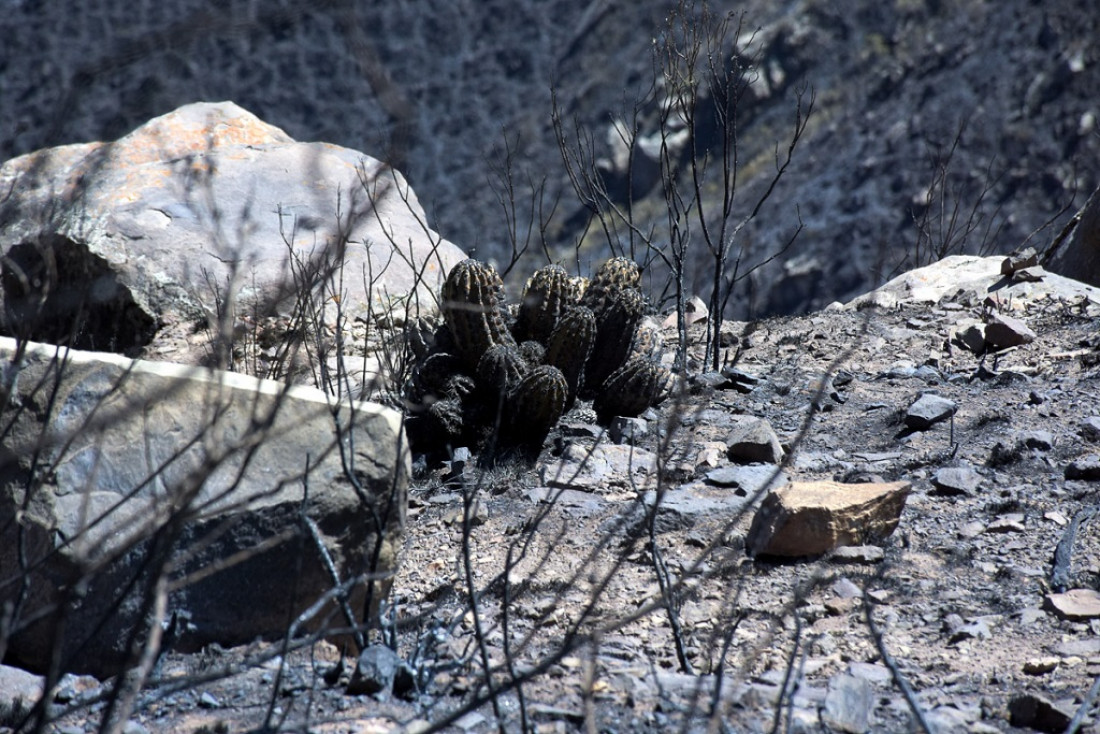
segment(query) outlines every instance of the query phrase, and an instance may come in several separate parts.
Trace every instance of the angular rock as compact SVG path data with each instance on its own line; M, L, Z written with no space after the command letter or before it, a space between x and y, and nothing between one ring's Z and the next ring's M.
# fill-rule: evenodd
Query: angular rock
M983 479L981 475L969 466L960 466L958 467L946 467L937 470L931 480L936 494L947 496L955 496L959 495L970 496L974 495Z
M1026 247L1009 255L1002 261L1001 268L1001 274L1007 276L1011 276L1017 271L1033 267L1038 264L1038 254L1034 247Z
M116 355L57 350L32 343L22 359L5 420L11 422L0 453L0 607L13 601L23 579L29 584L10 638L9 656L34 671L47 667L55 640L59 642L62 670L110 676L128 663L130 632L145 623L147 598L162 567L168 581L164 624L177 650L193 650L213 642L229 645L284 635L291 621L334 587L321 553L328 555L341 581L349 581L350 608L361 614L369 592L375 604L390 583L404 525L410 460L397 412L359 401L338 403L317 390L194 367L129 360ZM330 605L304 623L304 630L346 624ZM16 346L0 339L0 358L10 362ZM360 575L383 579L370 587Z
M397 304L415 312L418 306L436 303L432 296L451 266L464 258L460 250L424 227L425 213L403 177L379 161L353 150L322 143L300 143L231 102L190 104L153 119L118 140L50 148L10 160L0 170L0 254L35 272L53 257L59 265L50 276L65 297L49 298L41 315L32 314L13 280L3 286L8 312L36 318L29 337L45 342L67 337L82 298L87 300L88 326L71 347L122 352L146 344L161 323L177 318L196 320L218 312L231 293L242 313L290 312L303 288L327 282L327 297L335 286L348 321ZM303 273L310 283L295 282Z
M608 431L613 442L619 444L634 444L649 433L649 423L643 418L615 416L610 422Z
M1071 480L1100 481L1100 456L1089 456L1089 457L1071 462L1066 468L1064 472L1065 478Z
M985 351L986 345L984 328L977 322L973 322L959 327L953 332L952 339L970 351L976 354L980 354Z
M814 482L794 482L786 487L771 490L754 517L746 542L750 555L771 555L795 557L821 554L843 545L861 545L878 541L889 536L897 526L912 484L904 481L868 484L845 484L829 481Z
M1036 335L1023 321L1006 315L994 313L990 317L984 331L986 346L993 350L998 350L1029 343L1035 340Z
M346 692L350 695L370 695L392 689L396 675L403 662L396 652L384 645L374 644L364 649L358 659L356 667L348 684Z
M41 698L43 694L44 684L42 677L16 667L0 664L0 727L12 726L22 721Z
M768 421L761 418L749 418L738 423L727 437L726 442L728 447L727 454L730 460L741 463L750 463L757 462L769 464L777 464L782 460L783 452L778 437Z
M926 430L936 423L951 417L957 411L957 406L953 401L931 393L926 393L918 398L909 408L905 416L905 425L909 428L915 430Z
M1072 589L1062 593L1052 593L1047 595L1044 600L1044 606L1053 611L1064 619L1073 620L1083 620L1100 618L1100 592L1090 589Z
M1073 717L1073 712L1065 710L1043 696L1033 693L1021 693L1014 696L1009 703L1009 721L1012 726L1035 729L1043 732L1058 733L1065 731Z

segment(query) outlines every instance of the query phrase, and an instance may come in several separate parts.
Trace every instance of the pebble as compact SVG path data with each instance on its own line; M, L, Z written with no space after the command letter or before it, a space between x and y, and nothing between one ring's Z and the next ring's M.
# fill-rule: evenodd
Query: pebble
M842 577L833 583L831 587L832 591L841 599L860 599L863 595L863 590L856 584L846 577Z
M992 522L986 527L985 532L992 533L1023 532L1025 531L1024 523L1025 517L1023 513L1010 513L999 517Z

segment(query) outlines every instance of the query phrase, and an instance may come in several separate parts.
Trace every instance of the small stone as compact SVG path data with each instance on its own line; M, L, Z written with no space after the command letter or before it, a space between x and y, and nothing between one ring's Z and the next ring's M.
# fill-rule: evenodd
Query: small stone
M1052 651L1057 654L1065 658L1076 656L1091 656L1100 655L1100 638L1089 638L1087 639L1072 639L1061 642L1054 646Z
M1017 727L1028 727L1045 732L1061 732L1065 731L1073 716L1073 712L1067 712L1046 698L1035 693L1023 693L1012 698L1009 703L1010 725Z
M905 425L909 428L915 430L924 430L941 421L955 414L957 406L953 401L931 393L927 393L918 398L909 408L905 417Z
M1091 456L1084 459L1072 462L1066 467L1064 474L1066 479L1073 480L1096 481L1100 481L1100 456Z
M374 644L364 649L360 656L347 688L347 694L352 695L371 695L382 691L391 689L399 667L403 664L396 652L384 645Z
M1083 620L1100 618L1100 592L1090 589L1072 589L1066 592L1048 594L1044 599L1045 607L1053 611L1065 620Z
M830 679L823 709L821 715L823 721L833 729L851 734L862 734L870 729L872 722L872 709L875 697L873 688L868 680L845 674L839 674Z
M1100 441L1100 416L1088 416L1080 422L1079 429L1080 434L1089 441Z
M1060 663L1060 658L1052 656L1033 658L1026 661L1023 666L1023 672L1029 675L1043 675L1056 669Z
M969 466L944 467L936 471L931 480L936 494L943 496L974 496L982 480L982 476Z
M1035 340L1036 334L1022 321L1013 317L1000 314L992 314L985 328L985 340L988 347L994 350L998 350L1030 343Z
M219 700L212 694L208 692L203 692L199 697L198 704L201 708L212 709L217 708L221 705Z
M778 438L768 421L758 418L751 418L737 425L728 436L726 440L730 460L741 463L761 462L771 464L777 464L782 460L783 451Z
M823 605L830 616L843 616L850 613L861 604L860 599L847 598L827 599Z

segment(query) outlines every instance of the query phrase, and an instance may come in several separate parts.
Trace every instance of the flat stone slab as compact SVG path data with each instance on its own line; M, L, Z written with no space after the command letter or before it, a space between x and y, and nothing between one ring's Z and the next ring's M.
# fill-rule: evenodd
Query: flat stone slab
M657 456L652 452L626 445L599 443L593 446L586 443L574 443L567 447L559 460L548 463L539 468L543 484L549 487L606 492L614 489L637 488L648 488L656 482L658 467Z
M813 482L794 482L787 486L770 491L755 515L745 543L750 554L795 557L819 555L844 545L864 545L888 537L896 528L912 484L905 481L883 483L847 484L830 481Z
M1053 611L1064 619L1075 620L1084 620L1100 618L1100 592L1090 589L1072 589L1063 593L1050 593L1045 598L1045 606Z
M359 615L371 588L376 600L393 572L405 520L410 459L397 412L361 401L337 403L319 390L171 363L134 361L116 355L70 351L33 343L24 352L10 339L0 339L0 358L7 367L19 353L11 395L3 415L6 434L0 456L0 608L15 603L25 581L7 652L33 671L47 667L55 639L60 637L63 670L109 676L131 662L129 635L146 621L158 577L167 580L163 623L172 626L178 649L192 650L213 642L228 645L284 635L291 620L332 590L335 583L321 554L327 554ZM348 623L321 604L322 613L305 621L305 630ZM370 588L363 574L384 580ZM60 620L54 609L70 610Z

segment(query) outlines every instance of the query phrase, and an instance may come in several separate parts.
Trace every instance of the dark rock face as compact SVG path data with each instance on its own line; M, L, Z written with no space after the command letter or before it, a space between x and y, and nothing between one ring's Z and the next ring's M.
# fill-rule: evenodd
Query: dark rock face
M634 194L658 195L649 148L621 156L609 117L620 117L652 79L651 43L675 1L663 0L596 6L580 0L458 6L420 2L316 3L232 0L213 10L203 0L183 0L151 7L136 20L131 4L120 0L73 8L33 2L9 2L0 25L6 42L0 52L7 82L0 92L0 159L59 144L117 137L150 118L197 99L230 99L301 140L325 140L387 159L410 177L444 235L490 259L508 248L495 191L483 184L501 155L504 129L517 159L547 181L548 200L569 189L549 120L551 81L562 108L590 133L612 194L624 199L632 172ZM1076 188L1079 204L1100 179L1095 38L1098 20L1092 0L1061 0L1039 4L1025 0L974 4L961 13L943 3L778 3L756 0L743 4L759 52L754 83L740 108L744 160L769 160L792 115L792 93L806 82L818 93L818 117L765 213L743 232L756 248L749 260L772 254L797 226L795 206L806 227L791 250L755 275L755 298L733 299L729 316L802 310L849 299L898 269L918 237L913 221L927 207L923 194L964 120L968 123L950 163L949 189L965 216L975 204L983 225L964 249L976 252L987 222L997 234L990 246L1010 250L1064 206ZM559 242L570 244L587 218L579 204L565 196ZM751 202L769 174L769 165L745 166L741 202ZM689 272L688 291L706 295L709 265L700 257ZM646 141L656 140L652 110L645 109L639 134ZM700 129L702 148L715 141L714 130ZM520 174L516 200L527 193Z

